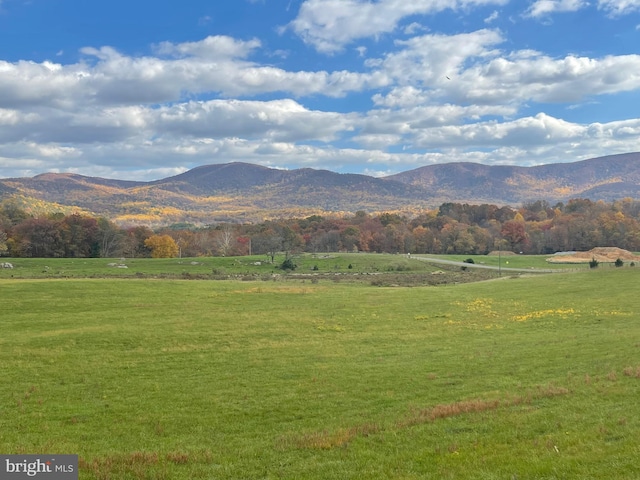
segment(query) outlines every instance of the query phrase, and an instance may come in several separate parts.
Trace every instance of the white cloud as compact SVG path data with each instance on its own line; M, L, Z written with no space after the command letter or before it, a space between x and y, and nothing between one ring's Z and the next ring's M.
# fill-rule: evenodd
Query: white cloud
M527 9L526 16L535 17L541 17L560 12L575 12L590 5L589 1L583 0L537 0ZM597 8L606 12L608 16L615 17L629 14L640 10L640 1L636 0L597 0Z
M529 101L560 103L578 102L592 96L640 90L640 55L624 55L596 58L569 56L562 58L553 58L531 50L504 52L495 48L505 41L497 30L480 30L475 32L451 36L439 35L425 35L396 43L402 48L382 58L369 60L368 65L381 71L398 85L385 94L377 94L372 98L377 105L388 106L412 105L447 100L460 104L493 105L521 105Z
M392 88L373 95L374 102L381 106L426 104L437 99L463 104L471 102L477 104L522 103L531 100L542 102L574 102L589 96L640 89L640 56L632 55L595 58L569 56L557 59L531 51L502 52L496 48L505 41L497 30L481 30L458 35L424 35L396 42L397 49L381 58L365 60L368 72L335 71L297 72L256 64L245 59L259 42L238 42L228 38L209 37L201 42L178 44L163 43L157 51L172 57L129 57L109 48L83 50L97 61L66 65L44 62L0 62L0 108L28 113L42 113L39 109L49 108L53 111L73 112L93 107L140 106L182 101L194 95L248 96L279 92L301 97L318 94L336 98L352 92ZM103 114L91 112L99 121Z
M613 16L617 16L629 14L636 11L640 10L640 0L598 0L598 8L606 11L609 15Z
M372 37L393 32L401 20L412 15L427 15L437 13L448 9L455 10L468 7L506 4L509 0L415 0L409 2L405 0L307 0L301 5L298 17L289 26L307 43L314 46L319 52L334 53L340 50L346 45L357 39Z
M352 130L354 122L357 116L308 110L293 100L280 100L264 102L229 100L214 100L206 102L191 102L148 111L147 115L152 118L154 132L167 136L174 136L180 138L187 136L213 139L231 137L239 137L247 139L268 139L276 143L289 142L298 142L310 140L323 141L332 141L342 132Z
M484 19L484 23L488 24L492 23L499 18L499 14L498 11L493 11L489 16Z
M640 119L599 124L572 122L545 113L545 103L577 103L602 95L640 90L640 55L612 55L596 58L569 55L554 57L532 50L505 51L509 43L501 30L486 29L454 35L429 34L396 41L385 54L365 60L350 71L292 71L253 61L262 48L260 40L241 40L220 36L194 42L157 44L151 56L130 56L108 47L83 49L83 60L75 64L0 61L0 176L16 176L22 172L65 171L119 178L157 178L201 164L239 160L275 167L307 166L338 169L364 165L372 172L398 171L430 163L461 160L488 163L547 163L637 150ZM330 111L338 101L326 101L326 111L306 106L327 97L338 98L352 92L363 93L371 99L368 111L345 113ZM518 118L525 105L542 113ZM375 10L394 3L389 0L368 4ZM359 49L364 56L374 49ZM350 104L345 101L343 110L349 112ZM430 2L417 2L423 8Z
M74 147L73 155L63 155L64 151L56 151L56 144L47 152L45 146L27 142L0 145L0 165L14 176L31 175L45 171L71 171L110 178L155 179L178 173L191 166L234 161L245 161L266 166L295 168L305 166L338 170L364 166L370 171L401 171L428 164L456 161L469 161L490 164L514 164L527 165L571 161L607 154L634 151L640 131L640 119L609 123L575 124L542 114L508 122L481 122L477 124L439 127L424 130L411 147L424 150L420 152L386 153L384 138L371 136L363 139L371 146L350 149L327 146L322 147L261 139L251 140L239 138L204 139L186 137L178 139L157 137L142 144L134 142L121 142L102 144L88 144Z
M457 92L461 101L489 103L502 103L511 101L522 102L533 100L540 102L576 102L591 96L636 90L640 88L640 55L610 56L599 59L572 56L556 59L538 54L527 58L509 57L496 58L485 64L475 66L462 73L460 81L465 89Z
M492 47L504 41L498 30L482 30L474 32L450 36L432 34L412 38L405 41L396 41L397 45L400 49L376 61L369 61L368 65L378 68L401 85L426 86L434 88L452 87L447 77L451 78L462 72L469 61L478 61L484 58L496 55Z
M156 47L157 54L164 56L133 57L124 55L109 47L82 49L87 58L79 64L65 65L48 62L39 63L22 61L14 63L0 61L0 108L10 108L33 105L72 109L79 104L112 105L154 104L177 101L188 95L211 93L230 97L238 95L254 95L273 92L284 92L297 96L316 94L339 97L348 92L384 85L387 81L383 76L343 71L292 72L269 66L258 65L245 59L259 45L258 41L241 42L225 37L209 37L202 41L179 44L163 43Z
M584 0L536 0L529 8L526 13L527 16L536 17L540 17L559 12L574 12L588 5L588 3Z
M412 22L411 24L407 25L404 29L404 34L407 35L414 35L420 32L428 30L428 28L421 24L417 22Z
M249 41L240 41L227 36L209 36L203 40L195 42L188 42L177 44L169 42L163 42L155 46L155 51L161 55L173 55L181 57L195 57L212 60L219 60L233 58L245 58L250 55L252 51L260 47L261 43L257 38Z
M576 139L582 136L587 127L570 123L541 113L533 117L527 117L508 122L482 122L471 124L428 129L421 132L417 139L417 144L424 148L459 146L460 147L483 147L528 146L541 145Z

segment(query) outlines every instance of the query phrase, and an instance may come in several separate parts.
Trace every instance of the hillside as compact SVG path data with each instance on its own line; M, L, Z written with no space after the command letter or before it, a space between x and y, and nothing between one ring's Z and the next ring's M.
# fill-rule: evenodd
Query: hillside
M637 197L640 191L640 153L631 153L596 158L572 163L551 164L532 167L502 166L491 166L469 163L455 163L427 166L393 175L385 178L429 190L433 198L439 197L457 201L468 201L474 203L491 203L516 205L529 200L546 200L553 203L579 197L609 201L627 197Z
M201 166L178 175L150 182L123 181L63 173L48 173L29 178L0 179L0 199L17 195L38 202L74 207L109 217L123 224L143 223L152 225L179 222L208 223L233 220L252 221L284 216L305 216L317 213L398 210L407 212L436 207L445 202L487 203L516 206L528 201L543 200L554 203L580 197L608 201L629 197L640 197L640 153L630 153L570 163L554 164L532 167L492 166L470 163L454 163L426 166L383 178L311 169L281 170L244 163L234 163Z

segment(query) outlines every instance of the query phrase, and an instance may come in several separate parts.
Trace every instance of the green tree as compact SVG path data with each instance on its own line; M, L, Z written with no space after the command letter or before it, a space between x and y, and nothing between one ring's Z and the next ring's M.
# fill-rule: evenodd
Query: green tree
M286 258L283 262L280 267L283 270L292 270L290 271L296 270L297 266L293 261L291 258Z

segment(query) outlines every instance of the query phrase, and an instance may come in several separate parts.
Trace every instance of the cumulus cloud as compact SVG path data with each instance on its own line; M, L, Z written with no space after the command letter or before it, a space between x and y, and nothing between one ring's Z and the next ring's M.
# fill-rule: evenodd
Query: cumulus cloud
M524 58L514 57L502 57L493 59L485 64L476 66L464 72L461 80L468 88L458 93L463 100L486 103L503 103L510 100L520 102L530 101L559 103L575 102L591 96L636 90L640 87L640 55L607 56L599 59L571 56L557 59L542 55L534 55Z
M450 35L423 32L415 26L408 29L415 37L398 39L384 52L372 56L373 47L359 49L358 64L349 70L323 71L289 70L258 62L263 49L261 40L213 36L194 42L156 44L149 55L132 56L108 47L85 47L77 64L0 61L0 177L60 170L121 178L154 179L200 164L240 160L275 167L309 166L338 169L365 165L371 172L397 171L430 163L465 160L486 163L547 163L636 150L640 119L598 124L573 122L543 112L547 103L573 104L605 95L640 90L640 55L610 55L599 57L565 55L556 57L532 50L506 50L510 44L503 31L491 28ZM319 0L307 0L308 8L322 4L338 9L363 8L374 18L393 6L399 9L390 25L396 26L410 11L419 13L501 2L423 1L414 2L345 0L334 4ZM354 93L370 105L357 111L340 99ZM607 12L628 11L627 2L599 2ZM348 35L332 44L337 48L359 37ZM525 108L541 113L519 118ZM351 19L339 16L337 21L349 23Z
M291 22L290 28L306 42L322 53L335 53L354 40L376 36L394 31L401 20L413 15L429 15L449 9L454 10L465 8L490 5L505 5L509 0L416 0L409 2L402 0L305 0L301 6L297 18Z
M497 54L493 47L503 42L503 38L498 31L485 29L474 32L456 35L433 34L414 37L408 40L396 41L398 51L387 54L383 59L369 60L368 65L379 69L400 84L422 85L432 87L442 87L448 80L462 72L469 61L477 61Z
M190 95L211 93L223 96L254 95L272 92L283 92L297 96L317 94L338 97L350 92L383 85L387 81L383 76L345 71L290 71L266 65L259 65L245 59L260 43L256 40L243 42L224 37L209 37L201 41L178 44L166 42L156 46L157 56L134 57L125 55L109 47L81 49L86 58L81 63L66 65L46 61L41 63L22 61L13 63L0 60L0 108L12 108L33 105L61 108L75 108L78 103L108 105L154 104L182 100L186 91Z
M166 107L151 111L154 131L167 135L180 137L185 136L208 138L240 137L250 139L263 138L277 142L296 142L312 140L321 141L329 141L335 139L338 134L353 129L352 123L357 116L327 112L311 111L292 100L280 100L265 102L230 100L215 100L206 102L192 102Z
M533 117L527 117L508 122L480 122L472 124L425 130L416 139L418 145L425 147L443 146L448 147L454 144L469 147L485 147L490 146L494 147L540 145L581 138L586 127L568 122L541 113Z
M459 35L425 35L397 42L401 49L382 58L369 60L368 64L373 68L379 69L397 85L385 94L377 94L372 98L376 104L382 106L401 106L447 99L459 104L494 105L521 105L531 100L538 102L565 103L576 102L595 95L610 94L640 89L640 55L607 56L600 58L580 57L571 55L561 58L555 58L530 50L506 52L499 49L504 40L499 31L486 29Z

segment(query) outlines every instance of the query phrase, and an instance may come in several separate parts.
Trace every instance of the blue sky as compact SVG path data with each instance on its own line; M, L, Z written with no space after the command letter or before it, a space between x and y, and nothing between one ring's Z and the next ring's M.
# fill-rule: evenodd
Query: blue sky
M30 176L45 172L68 172L112 178L148 180L174 175L199 165L242 161L278 168L308 167L381 176L432 164L459 161L527 166L577 160L640 150L640 0L259 0L156 2L141 0L95 2L84 0L0 0L0 178Z

